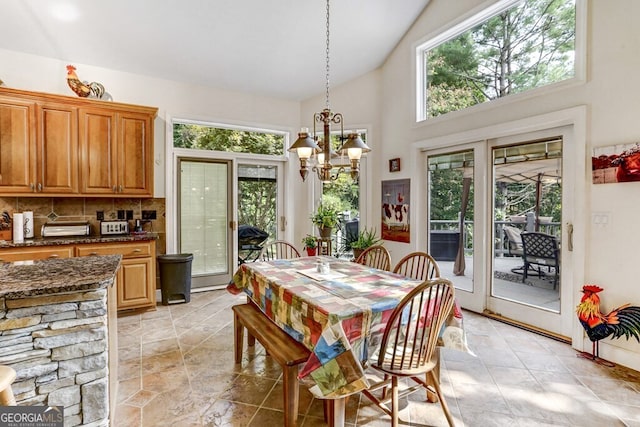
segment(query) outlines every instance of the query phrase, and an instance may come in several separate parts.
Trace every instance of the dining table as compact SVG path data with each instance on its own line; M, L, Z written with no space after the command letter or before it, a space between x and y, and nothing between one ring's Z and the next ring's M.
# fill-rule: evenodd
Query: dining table
M247 263L240 265L227 289L233 293L244 292L266 317L311 351L310 357L300 370L298 376L316 398L332 400L330 426L344 426L345 397L368 388L369 384L365 372L369 361L378 350L386 324L393 310L407 294L418 285L421 281L346 260L328 256L314 256ZM462 324L462 314L456 305L440 335L446 338L445 345L463 350L467 347Z

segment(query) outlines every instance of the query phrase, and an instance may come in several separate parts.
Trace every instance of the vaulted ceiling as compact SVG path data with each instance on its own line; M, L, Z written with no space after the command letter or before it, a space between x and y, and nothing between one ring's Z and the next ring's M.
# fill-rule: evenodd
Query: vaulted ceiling
M293 100L302 100L323 92L325 85L326 2L322 0L36 0L0 1L0 48L59 59L72 64L85 64L166 79ZM333 0L330 6L330 77L332 86L345 82L379 67L427 5L430 0ZM83 74L80 67L77 72L81 79L91 79Z

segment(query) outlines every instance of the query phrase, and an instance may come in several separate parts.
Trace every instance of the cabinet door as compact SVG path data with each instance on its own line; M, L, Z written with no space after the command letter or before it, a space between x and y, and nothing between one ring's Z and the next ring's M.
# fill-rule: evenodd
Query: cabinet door
M0 250L0 262L14 262L18 261L41 260L45 259L68 258L73 257L73 246L62 245L61 246L49 247L31 248L27 249L23 248Z
M77 110L72 107L60 104L45 104L38 105L38 124L36 157L37 161L36 174L36 192L49 193L72 194L78 192L78 155L77 124Z
M115 194L118 189L117 174L116 117L115 113L99 109L79 109L80 146L81 150L80 162L81 166L81 192L87 194Z
M123 259L121 263L120 274L117 281L118 288L117 291L118 309L134 308L151 306L155 306L155 282L153 264L155 260L148 258L141 258L139 259Z
M35 132L33 127L35 103L0 99L0 194L31 193L35 187Z
M153 177L152 173L153 167L152 123L151 118L148 114L130 113L120 113L118 122L119 130L118 153L119 158L118 181L118 192L130 195L147 196L153 196Z

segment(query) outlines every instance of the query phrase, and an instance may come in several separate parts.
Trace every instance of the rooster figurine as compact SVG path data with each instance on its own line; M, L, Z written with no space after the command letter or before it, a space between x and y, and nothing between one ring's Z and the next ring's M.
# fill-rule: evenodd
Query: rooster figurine
M94 82L89 83L81 81L78 77L75 72L76 68L72 65L67 65L67 82L69 86L78 96L83 97L88 97L90 96L100 99L102 98L105 92L104 86L100 83Z
M613 310L608 314L605 315L600 312L600 299L598 295L603 289L596 285L584 285L582 291L584 295L576 309L579 320L593 344L592 351L592 355L584 352L579 355L601 363L610 366L614 365L599 359L599 341L607 337L618 338L624 335L627 340L632 336L640 343L640 307L626 304Z

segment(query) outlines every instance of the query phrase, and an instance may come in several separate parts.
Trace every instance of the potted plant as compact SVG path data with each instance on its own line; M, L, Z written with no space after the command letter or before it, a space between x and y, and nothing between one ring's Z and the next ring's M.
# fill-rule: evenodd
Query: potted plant
M338 225L340 219L338 210L332 206L325 205L321 203L318 207L317 211L311 217L312 222L317 226L320 234L320 238L331 238L332 229Z
M376 236L376 232L375 228L371 229L364 228L357 234L357 239L352 241L350 245L353 251L354 258L358 258L364 250L371 246L373 246L380 243L382 240Z
M314 256L316 255L317 247L317 242L316 237L308 234L302 239L302 243L304 244L304 248L306 251L308 256Z

